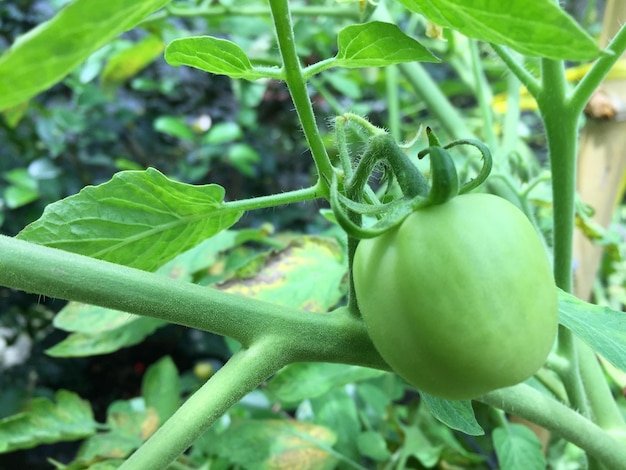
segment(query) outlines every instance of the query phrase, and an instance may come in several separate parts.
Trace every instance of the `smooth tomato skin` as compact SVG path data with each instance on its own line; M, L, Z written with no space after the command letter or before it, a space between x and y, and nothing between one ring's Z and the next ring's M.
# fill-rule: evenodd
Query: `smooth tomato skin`
M532 225L521 211L504 199L488 194L469 194L456 197L446 203L419 210L407 217L401 225L376 238L362 240L355 251L353 274L357 301L371 339L381 355L398 374L418 389L436 396L449 399L472 399L492 390L524 381L542 366L554 343L558 322L557 291L546 252Z

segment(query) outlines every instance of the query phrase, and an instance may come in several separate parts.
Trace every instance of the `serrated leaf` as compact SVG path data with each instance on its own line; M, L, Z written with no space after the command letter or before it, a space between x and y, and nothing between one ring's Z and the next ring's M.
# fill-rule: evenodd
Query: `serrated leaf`
M316 470L332 470L338 462L329 450L337 439L332 431L324 427L302 422L283 420L247 420L236 423L215 437L211 444L211 451L233 463L249 470L301 468Z
M470 401L444 400L420 391L420 396L433 416L452 429L458 430L466 434L476 436L484 434L484 431L476 420L472 406Z
M493 431L493 441L499 464L500 470L521 470L546 468L546 460L542 451L542 444L534 433L526 426L515 424L510 424L503 428L498 428Z
M77 194L47 206L41 218L29 225L18 234L17 238L149 271L153 271L182 252L234 224L242 216L241 212L226 209L223 204L224 190L221 186L212 184L197 186L177 182L169 179L153 168L143 171L124 171L117 174L109 182L96 186L86 187Z
M213 74L224 75L234 78L241 78L249 80L255 80L267 76L254 68L243 50L233 42L223 39L207 36L194 37L175 39L165 48L165 59L172 66L190 66Z
M324 312L334 306L344 295L340 286L346 275L346 267L343 252L334 239L309 236L303 236L291 243L284 249L256 259L243 268L242 274L217 286L223 291L314 312Z
M374 369L350 365L322 363L298 363L285 367L280 371L269 381L266 391L272 394L275 399L288 403L297 403L303 400L321 396L333 389L347 384L361 381L381 376L387 372Z
M173 361L169 356L165 356L150 366L145 372L142 383L142 395L147 407L155 409L159 418L159 424L163 424L180 406L180 382L177 368Z
M20 449L28 449L39 445L81 439L93 435L96 431L96 423L89 403L73 393L65 390L59 390L55 396L56 404L45 398L36 398L31 400L24 412L0 420L0 453L9 452Z
M66 6L50 20L39 25L32 30L18 38L15 42L0 58L0 110L25 102L33 96L55 84L80 64L92 53L100 48L121 33L134 27L144 18L167 4L170 0L139 0L131 2L124 0L75 0Z
M525 55L567 60L588 60L596 58L600 53L595 41L569 16L553 0L533 0L506 2L499 0L465 0L461 2L450 0L398 0L413 12L422 14L431 21L438 25L454 29L469 37L509 47Z
M348 26L339 32L338 39L338 53L332 65L349 68L372 67L380 67L399 63L416 61L425 62L438 62L439 60L417 41L403 33L397 26L393 24L375 21L367 23Z
M607 307L602 307L585 302L559 289L559 322L570 330L611 363L626 372L626 313L615 311Z

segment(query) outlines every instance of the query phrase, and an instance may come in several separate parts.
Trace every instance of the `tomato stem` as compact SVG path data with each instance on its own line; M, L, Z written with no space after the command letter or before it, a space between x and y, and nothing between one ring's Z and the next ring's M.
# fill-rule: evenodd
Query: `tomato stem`
M536 390L525 384L501 389L488 393L477 400L531 421L549 430L573 443L581 448L608 468L622 468L626 458L626 447L601 428L580 414L545 394Z
M334 170L318 128L311 101L309 97L301 64L297 52L292 19L288 0L270 0L269 3L282 60L286 83L293 101L306 139L312 154L317 170L321 191L324 195L328 195L328 182Z
M221 416L244 396L285 365L285 358L281 349L271 341L265 341L237 351L219 371L214 375L179 408L145 443L120 466L121 470L165 469L173 462L188 448Z

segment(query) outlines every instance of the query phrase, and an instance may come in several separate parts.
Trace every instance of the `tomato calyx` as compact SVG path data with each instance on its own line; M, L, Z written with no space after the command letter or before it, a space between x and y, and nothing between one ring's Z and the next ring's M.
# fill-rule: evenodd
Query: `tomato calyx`
M426 128L426 132L429 140L429 147L423 150L418 153L418 159L423 159L426 155L430 155L431 163L431 170L433 183L432 188L429 194L429 205L440 204L448 200L457 195L467 193L477 188L486 180L490 173L492 168L492 158L490 152L485 144L475 139L458 139L442 147L437 138L430 128ZM452 158L446 150L461 145L467 145L472 146L480 151L483 161L483 166L476 177L460 186L457 173Z
M472 139L461 139L442 146L431 129L427 129L429 147L418 153L418 158L430 157L432 185L390 135L368 123L361 123L361 119L350 115L343 120L353 119L362 124L370 134L368 145L354 169L345 149L339 148L344 171L336 171L330 182L330 203L336 220L349 236L359 239L374 238L403 222L405 218L413 212L437 204L442 204L459 194L463 194L474 189L484 182L491 170L492 162L490 152L484 144ZM482 169L474 179L461 186L453 159L447 150L458 145L469 145L479 149L483 159ZM381 182L386 183L386 188L392 188L395 180L402 196L393 196L389 190L380 197L369 187L369 181L377 167L382 167L385 172ZM345 136L342 121L337 121L337 144L345 144ZM364 218L374 219L374 223L364 224Z

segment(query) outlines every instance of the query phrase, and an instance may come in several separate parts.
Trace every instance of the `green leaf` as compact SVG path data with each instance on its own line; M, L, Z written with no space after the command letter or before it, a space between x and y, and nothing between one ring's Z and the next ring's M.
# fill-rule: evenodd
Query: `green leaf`
M4 198L6 205L9 209L15 209L30 203L38 199L40 194L37 190L22 186L8 186L4 192Z
M606 307L597 306L583 301L559 289L559 322L570 330L611 363L626 372L626 313L618 312Z
M162 52L164 48L164 44L161 39L153 35L149 35L132 46L118 53L109 59L102 73L101 78L102 83L106 86L119 84L133 77L158 57Z
M445 400L420 391L420 396L434 417L451 428L462 432L466 434L476 436L484 434L484 431L476 420L472 406L470 401L465 401Z
M47 206L41 218L26 227L16 236L21 239L149 271L153 271L182 252L234 224L243 214L239 211L228 210L223 204L224 190L221 186L212 184L197 186L176 182L167 178L155 169L143 171L124 171L117 174L108 182L98 186L88 186L77 194Z
M400 448L397 468L407 468L406 462L412 457L416 459L426 468L432 468L444 462L453 464L459 468L483 468L484 465L475 465L484 463L484 458L467 450L452 430L434 417L427 407L419 405L417 412L408 423L400 422L400 427L404 435L403 444Z
M143 399L136 398L128 401L117 401L112 403L107 410L107 432L101 432L89 438L82 444L75 462L83 464L80 468L92 468L92 464L103 459L113 459L126 457L136 449L158 429L159 417L153 408L146 409Z
M538 438L528 427L517 424L510 424L505 427L495 429L493 433L493 441L499 464L500 470L521 470L546 468L546 460L542 451L542 445Z
M147 16L166 5L170 0L138 0L130 2L126 0L74 0L51 19L18 38L15 42L0 58L0 110L25 102L33 96L55 84L85 60L89 55L103 46L121 33L134 27Z
M333 470L336 466L337 462L332 453L331 448L336 439L332 431L324 427L302 422L285 420L247 420L237 422L218 435L214 437L211 443L211 450L235 465L248 470L261 470L273 468L305 468L313 470Z
M372 67L380 67L398 63L418 61L425 62L439 62L438 58L433 55L423 46L419 42L403 33L395 24L376 22L347 26L338 34L338 53L332 65L349 68Z
M194 141L196 136L190 127L185 122L183 119L172 116L159 116L154 122L154 129L160 132L183 140Z
M328 394L311 399L310 401L315 423L326 427L336 432L337 442L334 447L339 452L350 458L355 459L359 457L358 447L356 442L361 428L357 407L352 395L347 391L345 387L332 389Z
M246 144L238 143L239 144L234 144L229 147L227 154L228 161L241 173L251 178L253 178L255 174L254 168L255 164L261 161L261 157L255 149Z
M207 133L203 139L203 143L215 145L234 141L244 136L241 128L236 122L223 122L214 124L207 132Z
M325 312L338 303L345 293L341 287L347 269L342 250L334 239L311 236L304 236L295 240L282 250L266 254L251 261L236 277L217 286L220 290L279 304L315 312Z
M267 77L268 75L254 68L246 54L239 46L228 40L207 36L174 39L165 49L165 59L170 65L177 66L183 65L193 67L213 74L226 75L232 78L240 78L251 80Z
M383 437L379 432L373 431L367 431L359 434L357 440L357 444L360 454L379 462L387 462L391 456L386 443Z
M23 412L0 420L0 453L10 452L15 450L32 448L39 445L81 439L93 435L96 431L96 423L89 403L73 393L61 389L55 396L56 404L45 398L34 398Z
M356 366L340 364L318 363L298 363L287 366L277 373L268 383L266 391L279 401L290 403L298 403L305 399L319 397L332 390L347 384L385 375L384 371Z
M117 313L121 318L125 317L129 320L124 324L116 328L95 333L86 333L80 332L71 334L61 342L46 350L47 354L54 357L83 357L110 353L126 347L138 344L160 327L168 323L161 320L137 316L122 312L111 311L108 313ZM94 311L98 308L93 306Z
M142 382L142 393L146 406L156 409L159 419L159 424L163 424L180 406L180 394L181 394L179 377L177 369L173 361L169 356L165 356L147 369Z
M414 425L412 426L402 426L402 430L404 434L404 444L401 449L401 458L399 468L406 468L406 462L410 457L414 457L424 468L432 468L436 466L440 459L444 448L443 444L436 442L432 442L420 427Z
M590 60L599 56L599 49L595 41L569 16L553 0L534 0L507 2L500 0L465 0L461 2L453 0L398 0L413 12L422 14L429 20L438 25L454 29L469 37L509 47L525 55L568 60Z

